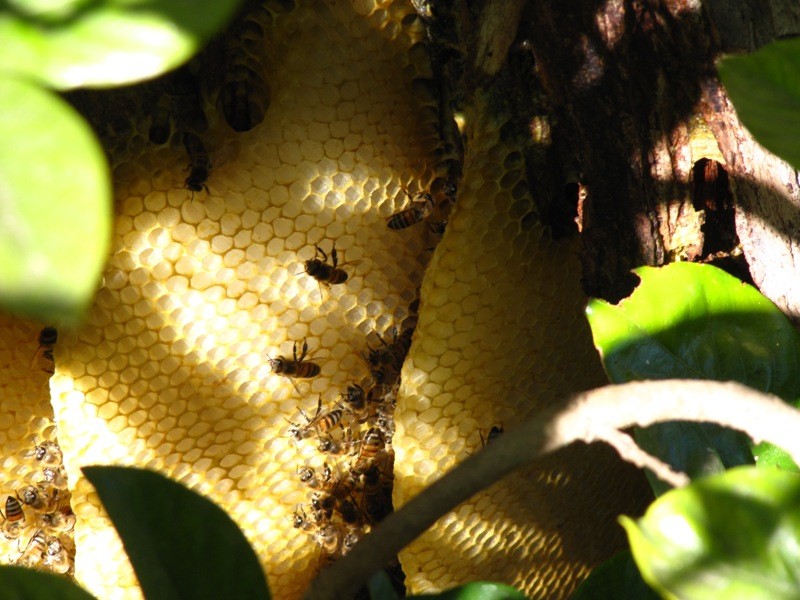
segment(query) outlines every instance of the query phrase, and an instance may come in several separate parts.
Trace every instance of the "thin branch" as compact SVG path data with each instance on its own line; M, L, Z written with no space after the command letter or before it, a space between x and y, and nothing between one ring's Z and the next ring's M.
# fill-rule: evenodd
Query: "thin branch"
M675 420L715 423L745 432L756 442L768 440L785 450L800 464L800 412L773 396L757 392L740 384L690 380L665 380L608 386L577 395L563 408L544 411L508 431L483 450L468 458L383 521L345 557L324 571L311 585L306 597L310 600L334 599L349 597L403 548L433 524L436 520L479 491L487 487L521 465L576 441L591 442L602 439L611 430Z
M649 469L653 474L666 483L674 487L683 487L689 484L691 480L685 473L675 471L671 466L641 449L629 435L616 429L603 432L596 432L596 439L607 443L613 447L623 459L641 468Z

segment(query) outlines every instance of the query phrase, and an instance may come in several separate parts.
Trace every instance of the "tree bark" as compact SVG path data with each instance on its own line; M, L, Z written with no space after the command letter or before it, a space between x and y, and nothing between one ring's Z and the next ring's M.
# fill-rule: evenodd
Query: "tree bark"
M572 158L580 192L577 215L583 241L584 288L589 294L615 301L629 294L636 282L629 270L640 265L660 265L676 260L712 260L715 253L735 256L737 233L754 282L790 316L800 317L800 274L795 260L800 188L797 172L756 144L741 125L716 75L715 62L724 51L750 49L799 30L800 9L786 2L737 2L735 9L720 0L706 2L673 0L662 2L614 0L590 3L580 0L529 2L519 29L528 38L536 60L536 72L552 109L555 141L563 146L562 155ZM706 197L703 175L716 185L715 198ZM731 240L726 248L715 247L711 240ZM728 179L734 206L729 206Z

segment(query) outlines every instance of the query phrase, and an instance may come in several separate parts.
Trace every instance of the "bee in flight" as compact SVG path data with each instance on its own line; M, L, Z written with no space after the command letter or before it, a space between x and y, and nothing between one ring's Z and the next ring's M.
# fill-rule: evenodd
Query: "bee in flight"
M306 340L304 339L300 357L298 358L296 351L298 342L294 342L292 359L283 356L279 356L274 359L270 358L268 360L272 372L283 376L289 378L296 390L300 393L293 379L298 378L312 378L318 375L321 369L319 365L313 362L304 360L308 352L308 348Z
M212 166L208 153L202 141L196 134L188 132L183 132L183 143L189 158L189 174L185 180L185 187L193 192L198 192L204 190L208 193L208 188L206 182L209 176Z
M404 229L422 221L431 214L434 208L434 202L432 196L428 193L417 193L412 197L408 192L404 190L406 194L411 200L411 206L396 213L387 218L387 225L390 229L397 230Z

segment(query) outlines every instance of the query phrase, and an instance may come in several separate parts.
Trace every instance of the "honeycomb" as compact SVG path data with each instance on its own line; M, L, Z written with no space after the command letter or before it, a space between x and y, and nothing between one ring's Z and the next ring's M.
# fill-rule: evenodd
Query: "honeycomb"
M524 159L518 145L500 135L506 122L485 97L478 97L466 117L464 174L447 228L428 268L421 290L421 308L415 339L403 369L396 413L395 505L401 505L503 429L582 390L603 385L604 377L583 312L577 252L567 244L554 242L538 219L525 177ZM407 586L415 592L441 590L479 577L513 585L535 598L566 597L593 566L608 556L610 544L623 542L614 519L621 509L619 493L635 499L640 488L631 470L621 466L610 449L596 445L567 449L501 481L446 516L400 554ZM600 492L612 481L620 487L612 494Z
M499 138L501 124L484 105L468 113L466 161L455 207L442 239L433 221L390 230L386 219L410 207L443 180L437 109L421 82L430 77L422 26L410 2L385 0L267 3L251 19L264 36L245 36L247 53L236 57L244 81L262 68L264 99L232 108L246 112L234 131L228 122L232 99L206 98L204 127L192 126L203 145L190 150L180 130L153 142L153 113L128 103L133 118L105 137L115 179L116 209L113 250L85 326L58 334L51 398L75 512L75 577L98 598L139 598L141 593L121 545L81 467L94 464L133 465L157 470L209 497L228 511L261 557L275 598L298 598L324 561L324 548L292 521L299 507L309 502L309 487L298 476L304 466L354 464L326 458L308 439L295 440L289 428L307 426L318 410L333 412L352 383L374 381L377 372L363 357L409 329L420 287L419 320L396 398L394 500L400 505L438 474L480 447L480 437L568 394L604 381L583 319L577 260L569 247L553 244L537 221L524 179L521 153ZM623 538L612 517L621 511L632 479L605 448L592 447L568 450L503 481L446 517L400 556L411 592L439 589L475 578L502 580L539 597L562 597ZM4 428L7 478L23 476L17 457L52 425L44 399L33 410L3 404L3 420L27 424ZM19 380L40 375L26 366L36 351L37 330L12 323L2 340ZM282 376L270 365L304 345L320 374L306 378ZM333 244L346 279L328 286L309 275L307 261L332 257ZM364 446L368 422L351 434ZM347 442L339 425L334 440Z
M3 516L0 526L0 562L41 568L60 573L67 573L73 570L74 544L72 533L76 519L69 506L70 496L64 474L61 453L57 443L48 383L52 370L53 328L43 329L33 322L2 316L0 320L0 357L6 374L0 385L2 404L0 431L0 446L4 450L3 478L0 484Z

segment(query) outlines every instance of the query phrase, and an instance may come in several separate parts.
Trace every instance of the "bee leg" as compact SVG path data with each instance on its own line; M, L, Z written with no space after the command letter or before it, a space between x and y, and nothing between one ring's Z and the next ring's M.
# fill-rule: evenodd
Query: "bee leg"
M300 362L302 362L305 357L306 357L308 349L307 342L305 338L304 337L302 351L299 361ZM296 354L295 356L295 360L297 361ZM295 344L296 346L296 341Z
M298 360L296 350L297 346L297 342L295 341L293 344L293 358L294 362L298 362Z
M328 258L327 255L319 246L315 246L317 253L321 254L323 258L323 259L326 263ZM317 255L315 253L315 259Z
M335 242L333 243L331 253L332 265L334 269L336 268L338 263L337 254L335 247Z

